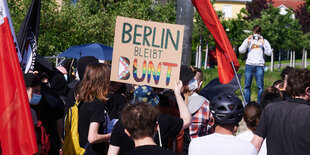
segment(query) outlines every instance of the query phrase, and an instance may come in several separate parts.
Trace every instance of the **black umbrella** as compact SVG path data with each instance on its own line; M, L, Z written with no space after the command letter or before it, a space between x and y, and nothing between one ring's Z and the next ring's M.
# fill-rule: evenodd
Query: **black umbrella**
M219 94L223 93L230 94L234 94L239 88L238 82L235 76L230 82L231 83L226 84L222 84L219 80L220 79L216 78L212 80L200 91L200 95L204 96L206 98L210 101L211 101L213 97ZM242 74L238 74L238 78L241 79Z
M49 61L49 60L38 54L36 54L35 65L40 65L46 69L50 70L48 71L53 71L53 66L52 62Z
M36 57L35 61L34 70L39 72L40 74L45 72L48 76L49 81L50 80L57 74L62 74L53 64L53 63L46 58L45 58L42 56L37 54Z

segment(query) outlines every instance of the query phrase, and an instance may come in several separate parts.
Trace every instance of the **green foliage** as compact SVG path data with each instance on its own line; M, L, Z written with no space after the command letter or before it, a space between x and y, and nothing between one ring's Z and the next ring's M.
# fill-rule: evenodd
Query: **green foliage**
M41 21L40 30L39 45L38 49L40 54L45 55L53 55L62 52L71 46L98 42L112 46L113 35L110 32L111 28L111 24L109 20L103 11L99 10L95 11L95 9L91 9L88 7L96 4L84 3L79 3L74 6L69 1L65 1L61 8L53 2L42 1ZM97 3L96 1L92 1L92 3Z
M267 10L262 11L262 14L261 18L256 19L252 22L249 24L251 28L252 27L257 24L261 26L262 28L262 35L269 41L273 48L278 49L297 50L301 49L303 45L301 39L301 38L303 34L301 30L301 25L300 27L299 22L296 18L295 20L291 17L293 13L290 9L286 15L281 15L279 14L280 10L279 8L274 8L274 7L270 5Z
M113 46L115 22L117 16L121 16L138 19L169 23L175 23L176 19L176 0L170 0L165 4L154 4L152 0L81 0L74 6L70 0L63 0L62 6L58 6L55 0L44 0L42 3L41 16L40 31L38 51L41 55L57 55L71 46L97 42L111 46ZM222 12L216 12L222 21L223 26L233 46L238 47L249 34L244 33L244 30L251 30L253 25L258 24L262 26L263 30L262 34L271 44L274 49L286 49L297 50L304 47L309 49L309 34L304 35L300 30L300 26L298 20L294 20L290 17L292 13L291 11L286 15L279 15L279 10L271 6L261 12L262 17L251 21L244 20L244 15L249 15L244 8L237 19L222 20ZM194 15L193 32L192 41L194 42L192 48L194 52L202 36L204 47L206 42L211 46L215 45L214 40L197 11ZM17 33L30 6L31 0L8 0L14 27L17 35Z
M305 0L307 5L308 11L309 13L310 11L310 0Z
M289 12L285 15L279 15L280 9L275 8L271 5L266 9L261 12L261 17L253 20L245 20L248 14L246 10L242 9L240 13L236 19L231 19L222 21L224 29L228 30L227 34L232 44L238 47L240 46L245 38L251 34L245 34L244 30L252 30L253 25L260 25L262 28L262 35L269 41L271 45L275 50L279 50L283 49L288 50L293 50L297 51L300 50L306 46L308 40L306 39L307 37L305 36L303 41L303 33L301 30L301 26L298 19L292 19L293 12L290 10L286 10Z
M202 39L202 50L205 50L205 47L207 43L209 47L210 48L208 49L213 48L215 49L215 43L214 39L212 35L204 23L201 17L197 11L194 12L193 26L192 43L192 51L196 51L198 46L200 45L200 39ZM223 16L223 13L220 11L216 11L217 14L220 20ZM205 52L203 52L201 57L205 57ZM195 60L195 57L192 57L192 62L196 61ZM213 2L212 5L214 2L213 0Z
M272 72L270 71L266 71L268 72L264 72L264 89L265 89L273 84L275 81L280 79L280 74L281 72L276 71ZM209 83L209 82L215 78L218 78L218 73L217 69L208 69L203 71L204 78L203 87ZM252 101L256 101L257 99L257 87L255 78L254 77L252 81L251 92L251 99ZM245 81L244 76L244 69L239 69L238 72L238 74L242 74L243 75L240 80L242 89L244 88ZM236 91L235 95L242 99L242 95L241 94L240 89Z
M10 14L13 22L13 24L16 34L17 35L20 27L22 23L30 5L31 1L29 0L8 0L8 6L10 10Z
M241 45L243 41L249 34L247 34L243 31L246 30L247 30L248 26L247 27L247 22L241 18L241 16L239 16L239 17L234 19L222 20L222 24L224 28L226 31L228 38L229 38L232 45L237 47Z
M301 39L302 43L304 46L302 46L306 49L310 49L310 33L307 33L303 35Z
M57 55L71 46L98 42L106 45L113 46L115 21L116 21L116 16L122 16L139 19L170 23L175 23L176 13L174 5L176 5L175 0L169 1L166 5L158 4L153 4L151 0L125 0L117 2L97 0L80 0L80 3L73 5L70 0L63 0L63 5L59 7L55 0L43 0L41 6L41 14L40 29L38 45L38 53L45 56L52 55ZM9 5L16 33L17 32L30 6L31 0L9 0Z

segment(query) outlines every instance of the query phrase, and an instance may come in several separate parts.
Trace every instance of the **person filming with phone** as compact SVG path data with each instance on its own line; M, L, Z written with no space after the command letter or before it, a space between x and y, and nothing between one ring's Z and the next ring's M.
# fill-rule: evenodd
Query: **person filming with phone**
M244 92L246 103L250 102L251 98L251 85L253 77L254 75L255 77L258 91L257 98L257 102L259 102L262 93L264 88L264 63L265 65L264 54L270 56L272 52L272 50L270 44L261 34L262 29L259 25L255 25L253 28L253 35L250 35L248 38L247 37L239 48L239 53L244 53L248 51L246 62L245 71L245 81Z

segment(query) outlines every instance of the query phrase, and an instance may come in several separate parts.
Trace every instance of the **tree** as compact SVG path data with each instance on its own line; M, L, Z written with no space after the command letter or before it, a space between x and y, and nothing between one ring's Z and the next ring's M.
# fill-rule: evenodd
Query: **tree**
M310 0L305 0L307 5L308 12L310 12Z
M302 31L305 33L310 32L310 13L308 12L306 4L302 4L304 5L299 6L297 10L295 12L296 18L300 19L299 20L299 24L302 25Z
M204 23L201 17L197 11L195 11L194 14L193 30L192 41L192 51L196 51L197 50L197 46L200 45L200 39L202 42L202 50L204 50L206 45L208 44L209 48L215 48L215 43L214 39L212 35ZM223 13L220 11L216 11L217 14L220 19L223 17ZM203 59L205 56L205 52L203 52L202 55ZM195 57L192 57L192 62L195 61ZM213 1L212 4L213 6L213 3L216 1Z
M279 8L275 8L271 5L269 5L268 9L262 11L262 17L258 19L254 20L250 24L251 27L257 24L261 26L263 30L262 35L269 41L273 48L280 50L281 49L294 50L298 50L302 48L301 39L301 37L303 34L301 30L301 26L298 24L299 20L298 19L294 20L292 17L293 12L287 9L288 13L284 15L279 14L280 10Z
M250 34L246 34L245 31L246 30L248 30L248 23L245 19L244 21L242 14L238 14L238 18L235 18L221 21L224 28L225 29L229 39L232 45L233 46L238 47L242 44L243 40Z
M55 0L43 0L41 7L41 14L40 29L38 45L38 53L45 56L52 55L57 55L71 46L97 42L111 46L113 46L115 21L116 21L116 16L122 16L146 20L151 20L160 22L175 23L176 14L175 13L175 0L171 0L166 5L158 4L153 4L151 0L144 0L108 1L104 4L102 0L80 0L78 4L73 5L71 0L63 0L62 6L58 6ZM9 5L15 29L17 32L27 12L31 2L31 0L9 0Z
M263 10L268 8L268 3L272 3L272 0L254 0L250 3L247 3L246 5L246 9L248 13L247 19L249 20L253 20L257 18L260 18L261 16L262 9Z
M193 31L192 42L192 50L195 51L198 44L199 46L200 42L200 39L204 40L203 41L208 43L209 47L211 46L215 47L215 44L214 39L212 35L204 23L200 15L196 10L194 13ZM223 17L223 13L220 11L216 11L217 16L218 14L219 19L222 19ZM212 5L216 2L215 1L211 1Z
M307 33L303 35L301 39L302 41L303 46L304 48L309 50L310 48L310 33Z

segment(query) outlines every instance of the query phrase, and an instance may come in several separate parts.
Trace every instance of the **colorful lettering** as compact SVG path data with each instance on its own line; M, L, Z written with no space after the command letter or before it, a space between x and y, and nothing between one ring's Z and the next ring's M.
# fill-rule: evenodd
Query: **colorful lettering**
M128 58L124 57L121 56L119 60L119 67L118 78L123 80L127 80L130 76L130 72L129 72L128 68L130 64L130 62Z
M146 73L146 62L144 59L143 66L142 74L141 78L138 78L137 73L137 59L134 60L133 69L133 76L135 81L137 82L141 82L145 79Z
M150 61L148 67L148 75L147 82L149 83L151 78L151 74L153 74L154 81L156 85L159 83L160 76L161 72L161 65L160 61L157 68L157 72L155 72L155 70L154 65L152 61Z
M171 74L172 67L177 67L177 64L173 63L171 63L163 62L164 67L165 66L168 66L166 80L166 85L168 86L170 82Z

